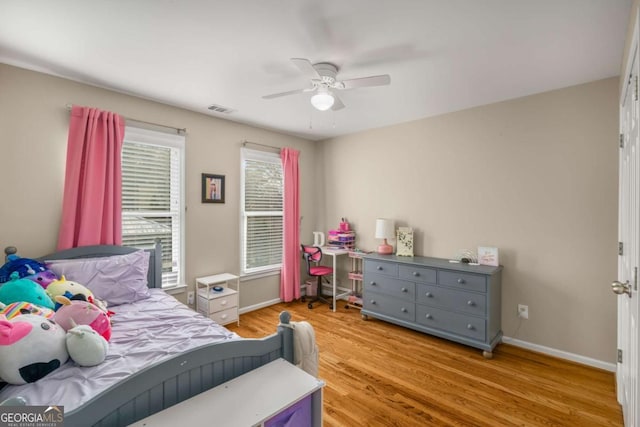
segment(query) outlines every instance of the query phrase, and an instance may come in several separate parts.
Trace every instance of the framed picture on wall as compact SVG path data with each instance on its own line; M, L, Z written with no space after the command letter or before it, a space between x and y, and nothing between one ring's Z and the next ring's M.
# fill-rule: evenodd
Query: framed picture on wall
M202 173L202 203L225 203L225 175L219 175Z

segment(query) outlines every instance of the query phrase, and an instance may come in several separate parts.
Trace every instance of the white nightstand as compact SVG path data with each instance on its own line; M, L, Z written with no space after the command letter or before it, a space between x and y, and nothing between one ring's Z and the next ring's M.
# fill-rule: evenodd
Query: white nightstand
M196 310L202 314L223 325L236 321L239 326L239 303L240 283L239 276L227 273L223 273L204 277L196 278ZM220 286L224 289L218 292L214 291L214 286ZM231 287L235 285L235 289Z

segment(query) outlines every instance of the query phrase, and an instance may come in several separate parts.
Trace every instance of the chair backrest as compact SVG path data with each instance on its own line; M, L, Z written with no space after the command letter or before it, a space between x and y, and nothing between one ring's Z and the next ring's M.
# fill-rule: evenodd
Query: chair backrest
M318 263L322 258L322 252L320 248L315 246L305 245L301 245L302 250L302 254L306 261L307 261L307 265L308 269L311 267L311 263Z

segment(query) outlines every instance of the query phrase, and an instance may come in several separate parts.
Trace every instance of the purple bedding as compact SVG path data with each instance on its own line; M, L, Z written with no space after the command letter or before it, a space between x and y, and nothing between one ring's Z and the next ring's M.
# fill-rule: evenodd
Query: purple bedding
M7 386L0 390L0 402L11 397L21 396L27 399L29 405L64 405L65 412L70 411L129 375L151 365L169 358L177 354L212 342L239 339L238 335L195 312L160 289L150 289L151 298L132 303L109 307L115 313L112 317L112 333L108 355L102 364L92 367L78 367L71 360L61 367L35 383L18 386Z

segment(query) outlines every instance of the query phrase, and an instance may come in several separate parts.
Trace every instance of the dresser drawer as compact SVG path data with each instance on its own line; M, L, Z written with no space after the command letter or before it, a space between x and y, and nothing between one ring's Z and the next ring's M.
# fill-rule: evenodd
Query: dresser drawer
M408 280L425 283L437 283L437 270L432 268L411 266L407 265L399 265L399 278Z
M363 309L386 315L409 322L415 322L415 309L416 307L414 303L393 298L386 295L369 292L363 300Z
M364 277L364 285L365 293L372 292L382 293L406 300L415 301L415 283L404 281L397 279L375 274L366 274Z
M440 307L460 312L462 312L484 317L486 314L486 294L460 291L431 285L416 284L416 301L421 304Z
M456 288L476 291L481 292L486 292L486 277L482 275L470 273L466 273L451 271L444 271L440 270L438 274L438 283L445 286L451 286Z
M223 325L233 322L237 321L238 317L238 312L237 307L233 307L228 309L214 313L210 314L209 317L217 323Z
M235 291L232 293L230 293L224 296L216 297L218 298L207 299L201 296L198 297L198 310L206 316L206 315L238 306L238 295Z
M398 277L398 264L390 262L374 260L365 260L364 265L364 271L370 273L381 274L394 277Z
M484 319L444 310L428 306L416 305L416 322L427 327L436 328L450 333L468 337L483 341L485 340L485 335L486 323Z

